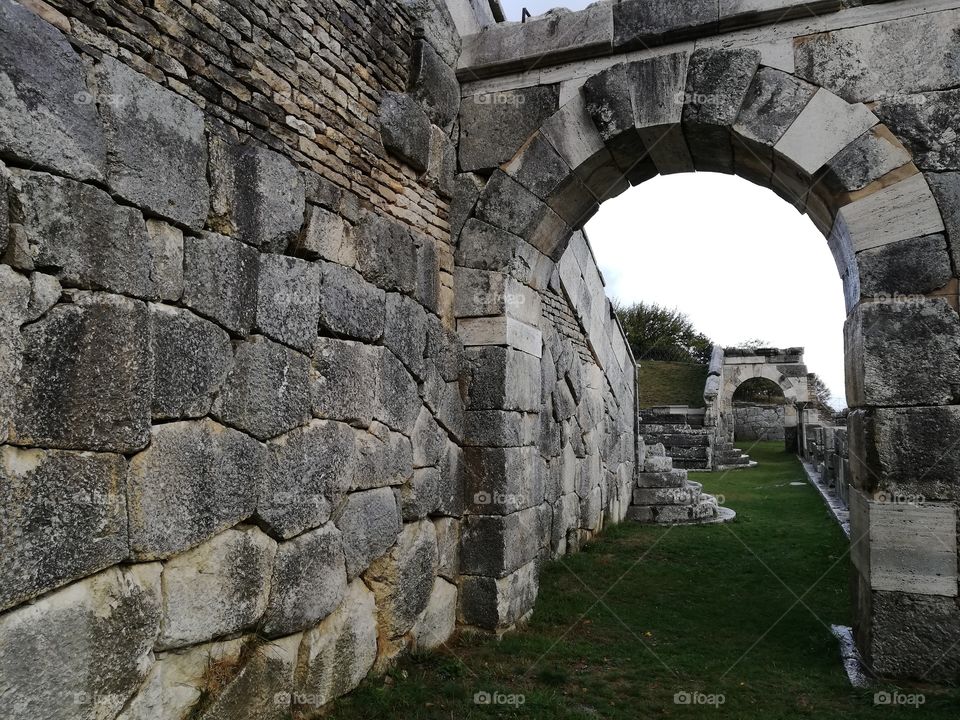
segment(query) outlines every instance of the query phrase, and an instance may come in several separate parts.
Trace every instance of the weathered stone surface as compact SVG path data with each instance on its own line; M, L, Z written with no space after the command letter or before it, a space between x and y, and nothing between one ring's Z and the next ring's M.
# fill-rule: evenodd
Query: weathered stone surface
M924 294L944 286L953 276L945 238L941 233L908 240L903 240L859 253L857 257L861 291L866 296L892 298L897 295Z
M366 213L354 232L357 250L357 269L370 282L385 290L401 292L411 296L416 292L417 260L416 244L410 231L407 227L389 218L372 213Z
M340 604L346 592L347 582L341 532L330 524L278 545L270 588L269 602L263 620L262 632L268 637L287 635L312 627L332 613Z
M80 59L60 32L22 5L6 0L0 4L0 67L4 68L0 80L0 150L24 163L49 167L68 176L83 180L103 180L105 165L105 142L93 100L84 83L84 70Z
M455 179L449 213L449 221L451 232L451 240L455 243L468 219L483 188L485 181L478 175L471 173L462 173L457 175Z
M445 198L451 198L455 191L455 180L457 172L457 147L444 130L436 126L431 126L431 144L429 166L423 180L440 195Z
M23 343L20 328L27 318L30 303L31 285L28 279L7 265L0 264L0 442L6 442L11 424L10 420L15 410L20 368L22 360Z
M510 627L522 619L534 606L539 588L538 561L533 561L504 577L500 578L477 576L463 576L460 586L458 617L463 624L489 630L496 630Z
M680 4L664 0L625 0L614 5L613 13L614 31L614 45L619 46L642 46L654 42L660 43L673 39L679 39L702 32L704 28L716 25L719 19L719 4L711 0L694 0Z
M317 205L307 203L306 208L306 221L303 231L293 249L294 254L309 259L323 259L351 268L356 262L356 249L342 218L337 214Z
M334 509L350 487L356 472L356 442L354 429L340 422L313 420L306 427L298 428L270 443L271 465L265 479L265 487L257 509L257 517L270 532L280 538L288 539L310 529L319 527L328 521Z
M113 452L135 452L145 447L149 439L152 386L152 361L148 312L144 303L112 295L91 294L79 297L74 305L58 305L42 319L24 330L21 381L17 394L17 409L12 421L9 439L13 444Z
M192 103L106 55L93 68L91 80L98 98L110 98L110 102L99 101L97 105L105 130L107 150L107 179L112 189L123 198L158 215L195 229L203 227L209 209L209 188L207 182L207 144L205 140L203 113Z
M373 561L363 575L364 580L374 593L377 603L380 632L388 638L395 639L405 635L413 626L421 612L425 609L429 600L437 567L437 548L435 528L430 520L405 525L390 552Z
M754 165L766 161L770 156L770 151L781 139L816 93L817 88L796 78L792 75L773 68L763 67L757 73L747 93L733 128L735 137L738 171L742 171L741 164Z
M317 325L320 314L320 267L316 264L281 255L265 254L259 258L259 279L256 321L257 330L274 340L306 352L311 352L317 335Z
M953 90L898 96L880 102L874 109L878 116L904 143L910 151L915 163L921 170L944 171L960 169L960 144L956 143L957 129L960 125L960 90Z
M0 492L11 504L9 511L0 516L0 535L4 538L0 564L0 609L5 609L79 577L91 574L128 558L126 503L126 460L118 455L32 450L4 447L0 453Z
M727 30L732 28L756 26L768 23L777 23L794 18L818 17L820 13L826 13L838 10L842 7L841 0L719 0L720 30Z
M218 233L236 238L265 252L283 253L289 244L297 239L304 221L305 199L304 180L294 164L284 156L252 141L244 143L232 141L225 133L211 132L209 142L210 162L211 199L209 227Z
M402 485L412 477L414 453L410 439L401 433L393 432L386 426L377 422L372 422L368 430L356 429L356 463L350 489L369 489L381 487Z
M538 358L511 348L499 347L470 348L467 353L467 359L470 365L467 408L471 410L510 410L522 412L538 412L540 399L540 363Z
M353 579L367 568L372 560L379 557L394 544L401 529L401 517L396 497L392 488L381 488L351 494L334 515L334 521L342 533L348 578Z
M344 601L335 612L314 629L305 633L297 667L295 689L315 701L305 710L310 711L354 689L369 672L377 656L377 611L374 595L358 578L349 585Z
M127 488L131 551L137 559L165 558L195 546L219 532L253 515L266 465L266 452L262 445L244 434L208 420L157 425L153 428L150 448L131 459Z
M430 650L443 644L453 633L455 629L458 592L456 586L439 577L434 582L427 606L421 614L412 630L414 648L420 650Z
M209 412L214 394L219 390L233 362L233 350L229 335L215 324L197 317L188 311L164 305L151 304L149 308L150 316L154 382L152 404L152 415L155 420L187 419L203 417Z
M383 342L401 361L414 376L422 379L425 373L424 358L427 340L427 316L422 307L413 300L405 296L390 292L386 297L385 325L383 335Z
M9 240L9 226L10 204L9 198L10 172L2 162L0 162L0 260L4 257Z
M212 408L213 416L228 425L244 430L260 440L273 438L306 422L310 416L310 362L307 357L262 337L254 336L237 346L234 363Z
M832 189L842 192L854 192L863 188L896 169L911 162L910 156L902 145L885 126L877 126L857 139L830 161L825 170L825 183Z
M321 329L332 334L372 342L379 340L384 331L386 295L384 291L367 281L355 270L332 263L322 262L322 278L319 296L319 323Z
M161 614L160 563L112 568L0 617L0 693L4 697L5 715L10 720L34 720L39 717L54 720L95 720L116 715L140 686L153 662L152 652L159 629ZM40 648L58 648L58 661L54 664Z
M195 644L252 627L266 610L271 589L270 581L277 543L253 526L241 529L228 529L203 544L164 563L163 574L164 614L158 648L166 649Z
M146 223L151 257L153 262L152 274L156 287L156 294L163 301L178 302L183 294L183 274L184 256L182 231L167 223L156 219L148 219Z
M42 173L18 172L14 173L11 218L22 227L34 266L55 272L64 285L94 290L99 289L145 298L158 297L158 289L154 279L154 265L152 248L142 215L136 210L116 205L107 193L88 185Z
M461 170L469 172L497 167L511 159L523 143L559 106L559 86L546 85L465 97L460 108L460 134L459 157Z
M475 512L485 515L506 515L539 504L543 500L546 482L546 472L536 448L529 446L501 448L469 447L465 449L465 459L467 466L467 484L466 489L469 507Z
M960 173L928 173L926 176L931 190L938 205L946 231L952 259L955 265L960 261Z
M35 272L30 275L30 298L25 317L28 322L37 320L53 307L61 298L63 289L56 277L43 273Z
M537 507L529 507L524 510L506 515L471 515L464 520L461 537L461 572L470 575L480 575L501 578L505 577L535 558L539 547Z
M404 522L413 522L424 518L431 513L437 510L439 503L439 498L441 471L436 467L414 469L412 478L401 487L401 499L402 515Z
M445 62L429 43L419 40L415 45L411 60L411 70L409 80L411 94L421 105L434 125L447 129L456 118L460 105L460 86L453 68Z
M204 233L200 238L186 237L184 244L184 304L198 313L215 321L233 333L240 335L249 334L256 316L259 266L259 255L255 250L244 244L219 235Z
M395 155L408 164L415 170L422 172L426 170L429 164L431 138L430 119L412 96L395 92L386 92L382 98L378 117L383 144L387 151Z

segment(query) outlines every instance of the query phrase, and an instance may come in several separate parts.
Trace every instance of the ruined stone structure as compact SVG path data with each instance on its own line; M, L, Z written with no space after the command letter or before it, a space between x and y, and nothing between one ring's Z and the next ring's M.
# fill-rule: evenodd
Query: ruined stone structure
M785 428L786 413L785 406L742 402L735 402L733 407L734 425L734 441L785 441Z
M540 564L626 516L648 454L637 428L635 367L580 229L601 202L658 173L700 170L734 172L774 190L812 217L827 236L846 286L853 550L858 645L875 671L898 677L956 679L960 666L956 531L957 461L941 443L957 434L960 337L954 260L960 231L957 52L960 2L852 2L623 0L516 24L500 23L483 0L114 1L0 0L0 489L0 698L8 718L262 718L308 716L410 647L434 647L459 626L501 633L534 610ZM885 503L889 490L924 495L921 507Z

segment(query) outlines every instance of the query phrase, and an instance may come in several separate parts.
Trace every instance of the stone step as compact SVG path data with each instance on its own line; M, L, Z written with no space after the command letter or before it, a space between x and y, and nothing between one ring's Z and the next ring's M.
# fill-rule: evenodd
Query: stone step
M686 425L666 424L654 423L650 424L646 423L639 423L639 433L644 436L648 434L681 433L690 428Z
M705 447L710 445L710 438L708 434L700 433L695 434L689 433L674 433L670 434L662 434L654 436L645 436L645 441L650 440L661 443L667 447L694 447L692 446Z
M720 509L712 498L708 501L706 497L703 501L691 506L673 505L654 506L650 505L644 506L635 505L629 508L627 514L628 518L642 523L671 525L676 524L693 524L717 520L720 514Z
M702 484L691 482L682 487L674 488L634 488L633 493L633 504L638 506L649 505L680 505L689 506L698 504L701 498L702 490Z
M644 488L674 488L683 487L688 481L687 470L675 469L667 472L642 472L637 474L637 487Z
M673 459L668 456L648 456L646 458L643 469L645 473L657 473L668 472L674 469Z
M710 456L710 448L703 446L692 446L690 447L674 447L670 448L670 454L675 460L682 459L700 459L709 460Z
M673 464L674 467L678 469L689 470L710 470L710 462L705 458L677 458Z

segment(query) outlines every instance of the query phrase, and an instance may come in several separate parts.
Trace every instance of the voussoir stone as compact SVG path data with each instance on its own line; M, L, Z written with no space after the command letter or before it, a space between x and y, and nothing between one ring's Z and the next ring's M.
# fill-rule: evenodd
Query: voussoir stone
M288 635L312 627L328 616L341 604L347 589L347 580L341 533L335 526L329 524L278 545L270 588L269 602L262 622L262 632L268 637Z
M141 685L154 661L152 652L159 630L162 608L160 563L150 563L110 569L0 616L0 694L4 699L5 717L9 720L96 720L116 716ZM40 648L58 648L58 661L54 664Z
M951 263L944 234L933 234L917 238L904 240L861 252L857 256L861 291L864 296L893 298L899 295L924 294L943 287L952 277Z
M426 112L433 124L446 129L456 118L460 105L460 87L454 68L447 64L430 44L420 39L415 46L411 62L412 68L410 75L410 91Z
M271 587L270 583L277 543L254 526L240 529L228 529L199 546L164 562L163 576L164 612L158 648L167 649L192 645L246 629L256 624L266 610Z
M113 190L126 200L160 216L194 229L200 229L207 218L210 194L207 179L207 149L202 111L190 101L131 69L105 54L94 67L91 76L99 101L97 105L105 130L107 149L107 180Z
M392 488L380 488L350 494L334 515L334 521L342 533L348 578L354 578L366 569L372 560L379 557L394 544L401 529L401 517L396 496Z
M386 149L410 165L413 169L422 172L428 169L431 143L431 122L427 114L411 95L394 92L386 92L382 98L378 118L382 140Z
M158 424L153 428L150 448L131 459L127 488L129 510L131 552L139 559L165 558L200 544L220 531L252 516L255 512L267 461L265 447L243 433L222 426L210 420Z
M316 339L320 308L320 285L321 270L317 264L281 255L265 254L260 256L256 326L259 331L272 339L305 352L310 352Z
M249 246L226 237L205 232L201 237L187 237L184 241L184 304L198 313L213 320L231 332L240 335L247 335L253 326L256 316L259 267L259 253Z
M899 95L882 101L873 109L881 119L909 149L917 166L924 171L950 171L960 169L960 144L956 143L957 129L960 125L960 90L954 89L909 95Z
M135 452L145 447L149 440L153 366L147 304L118 296L95 293L78 297L73 305L57 305L41 319L23 330L23 358L16 407L8 439L12 444L111 452Z
M129 553L127 534L126 498L126 461L121 455L21 449L7 446L0 451L0 494L18 504L15 512L0 515L0 535L4 538L0 564L0 609L5 609L79 577L88 575L126 559Z
M0 93L0 151L25 163L48 167L67 176L83 180L103 180L105 170L106 147L95 104L84 82L84 68L80 59L63 34L26 7L10 0L3 0L0 4Z

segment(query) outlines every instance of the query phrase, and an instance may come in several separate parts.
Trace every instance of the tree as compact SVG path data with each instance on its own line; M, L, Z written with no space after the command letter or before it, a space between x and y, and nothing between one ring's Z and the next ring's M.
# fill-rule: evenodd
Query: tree
M657 360L705 364L709 362L713 344L710 339L695 329L691 320L683 313L676 309L669 309L654 304L641 302L629 305L614 303L614 309L623 327L636 360Z
M822 411L831 414L835 412L830 402L832 398L832 393L824 381L815 373L808 373L808 386L812 404Z

